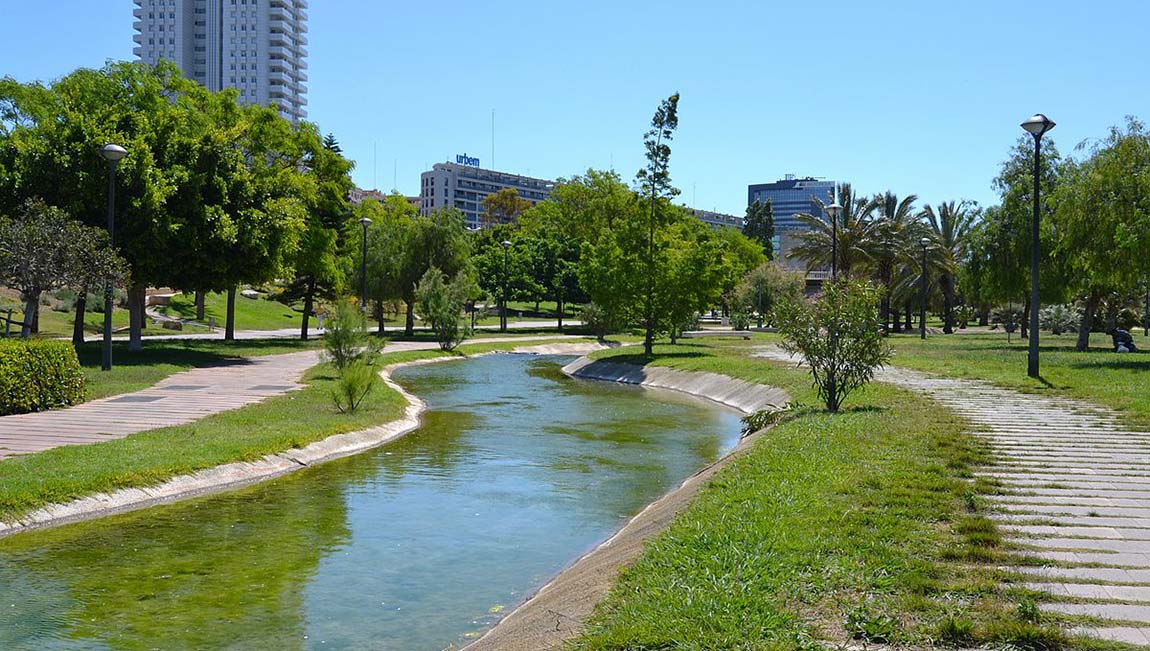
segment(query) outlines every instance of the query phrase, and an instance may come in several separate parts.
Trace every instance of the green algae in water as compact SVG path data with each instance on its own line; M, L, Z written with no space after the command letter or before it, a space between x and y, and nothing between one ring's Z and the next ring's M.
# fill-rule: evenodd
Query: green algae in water
M500 355L462 362L404 369L397 380L430 405L421 429L385 447L244 490L2 540L0 550L0 650L297 649L370 649L437 650L466 643L569 563L610 535L623 521L738 442L738 415L699 401L612 384L573 380L560 375L558 359Z

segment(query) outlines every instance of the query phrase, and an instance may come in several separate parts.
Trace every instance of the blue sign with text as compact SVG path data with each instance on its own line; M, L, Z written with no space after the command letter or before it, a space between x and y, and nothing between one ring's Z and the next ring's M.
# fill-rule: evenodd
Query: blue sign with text
M475 167L480 167L480 160L481 159L470 157L466 153L456 156L456 160L457 164Z

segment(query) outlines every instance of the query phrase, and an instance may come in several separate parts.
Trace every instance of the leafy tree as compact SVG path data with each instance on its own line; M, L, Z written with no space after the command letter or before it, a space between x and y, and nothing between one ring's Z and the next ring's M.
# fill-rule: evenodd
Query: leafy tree
M763 319L772 312L775 305L781 301L798 300L804 295L805 279L803 273L790 270L780 263L772 261L762 264L745 275L734 291L732 303L734 311L755 312Z
M659 311L671 336L672 343L676 343L678 334L695 321L698 314L719 299L723 289L721 283L725 270L722 257L722 243L705 224L698 220L682 217L660 231L659 237L666 240L666 244L661 248L665 256L660 262L666 270L661 269L655 285L656 294L660 299Z
M410 242L414 234L418 212L403 196L394 192L381 203L369 198L353 210L352 218L346 223L341 258L343 274L357 292L360 284L361 227L357 220L364 218L372 220L367 232L367 299L372 302L374 315L378 322L380 333L384 331L385 305L389 302L403 300L405 283L412 275L404 273L404 267L409 257Z
M107 246L106 233L71 220L60 210L38 201L28 201L16 219L0 218L0 282L20 291L25 304L22 336L27 337L31 334L38 314L40 296L45 291L62 287L78 287L122 281L127 277L127 266Z
M487 195L481 202L484 208L483 221L487 225L515 223L521 214L532 207L531 201L521 198L516 188L502 188L495 193Z
M767 259L770 260L774 258L773 239L775 234L773 210L771 201L762 202L755 200L747 209L744 225L742 230L743 234L760 244Z
M1128 291L1145 282L1150 251L1150 135L1140 121L1130 117L1124 128L1112 127L1107 138L1093 145L1085 162L1064 166L1064 182L1057 190L1054 218L1059 252L1067 258L1076 291L1085 296L1084 307L1079 327L1078 350L1086 350L1098 305L1107 296Z
M414 333L414 310L418 283L433 266L452 278L470 268L470 243L467 236L462 213L454 209L435 210L430 216L418 216L412 220L410 233L405 240L398 275L398 284L401 299L406 305L405 335L410 336Z
M928 205L924 213L930 226L936 262L941 271L939 278L944 301L944 332L949 334L954 332L954 312L958 273L967 255L971 230L977 215L975 206L966 201L958 202L940 203L937 209Z
M450 280L439 269L432 267L424 275L419 284L416 292L422 314L434 333L441 349L445 351L454 350L470 333L466 325L461 327L460 322L465 304L474 291L474 281L465 273L460 273Z
M660 214L680 191L672 185L669 172L670 146L666 143L671 140L678 125L677 107L680 97L678 93L674 93L660 104L652 119L651 129L643 136L648 164L637 173L636 181L648 194L647 199L649 203L648 235L645 259L647 287L642 297L644 322L644 350L646 355L652 355L657 317L655 287L657 260L655 233L659 225L663 224Z
M828 411L837 412L849 394L872 379L876 369L882 367L891 357L891 349L882 336L877 314L881 291L869 283L845 277L824 283L822 294L813 301L791 299L780 302L774 313L783 339L781 347L788 352L799 355L808 365L815 386Z
M837 247L832 246L833 225L831 221L809 214L799 214L795 217L808 228L797 235L799 242L787 255L806 262L808 270L823 266L830 268L831 252L837 248L838 261L837 272L843 276L860 275L873 260L876 235L876 226L873 214L880 204L876 199L854 195L850 184L844 183L838 186L839 200L843 208L837 220ZM825 206L820 198L813 198L815 202L825 211Z
M722 228L711 231L711 235L717 242L721 259L722 274L719 283L721 297L724 302L747 273L761 265L768 259L760 243L734 228Z

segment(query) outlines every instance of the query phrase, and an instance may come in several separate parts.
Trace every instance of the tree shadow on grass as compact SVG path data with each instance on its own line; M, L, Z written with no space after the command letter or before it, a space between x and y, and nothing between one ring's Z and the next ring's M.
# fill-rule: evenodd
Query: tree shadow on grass
M1129 370L1142 372L1150 371L1150 355L1138 353L1125 354L1121 355L1107 351L1099 351L1111 353L1112 359L1075 362L1067 365L1073 368L1084 369L1100 368L1114 370Z
M187 340L181 341L145 342L143 351L130 351L127 342L113 342L113 365L123 367L141 367L167 364L192 368L239 365L253 363L248 357L257 356L268 349L282 349L286 352L293 348L305 349L305 343L294 340L248 340L233 342ZM85 367L99 367L102 359L102 345L98 342L89 342L76 348L80 364Z
M603 362L627 364L637 366L645 366L660 361L666 360L699 358L708 357L705 353L689 351L683 352L665 353L648 356L642 353L626 355L619 355L599 360Z

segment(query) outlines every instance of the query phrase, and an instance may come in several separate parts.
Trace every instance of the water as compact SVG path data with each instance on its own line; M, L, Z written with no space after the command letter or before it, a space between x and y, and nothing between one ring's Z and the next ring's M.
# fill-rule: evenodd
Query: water
M571 562L613 533L627 518L737 443L738 415L705 403L668 393L566 378L557 370L565 359L501 355L402 370L396 379L430 405L423 427L391 445L245 490L0 540L0 650L204 649L267 650L354 649L432 651L462 646Z

